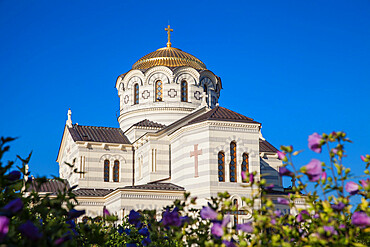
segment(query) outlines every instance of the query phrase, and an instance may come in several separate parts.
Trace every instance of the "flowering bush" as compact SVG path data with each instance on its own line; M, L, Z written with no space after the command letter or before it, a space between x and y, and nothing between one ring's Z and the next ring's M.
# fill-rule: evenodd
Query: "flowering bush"
M250 222L241 224L232 224L230 215L237 210L227 192L219 193L217 198L211 198L208 204L200 209L195 208L196 199L186 193L183 201L177 200L161 212L161 218L157 219L157 212L153 210L146 210L139 212L132 210L120 226L114 225L117 218L105 209L103 217L92 219L84 215L83 222L76 223L75 219L82 216L86 212L77 210L73 207L77 202L72 188L63 190L55 196L41 196L34 192L26 192L23 176L28 176L25 167L31 157L24 159L19 158L23 164L16 170L11 170L14 162L0 163L0 243L11 246L130 246L275 246L370 246L370 210L369 206L370 184L369 173L370 155L361 156L364 166L364 174L359 181L355 181L350 170L343 165L345 154L344 145L350 141L344 132L333 132L329 134L312 134L308 140L308 148L320 154L325 146L328 150L329 160L328 164L313 158L307 165L297 168L292 159L300 153L291 146L282 146L278 154L284 165L279 171L280 175L290 177L296 182L287 196L277 198L277 202L296 210L297 214L284 215L275 206L268 193L273 190L273 185L267 184L264 179L256 180L256 173L242 174L242 178L247 182L245 187L252 187L253 195L242 199L251 210L252 218ZM2 138L0 144L0 160L9 147L5 145L14 139ZM298 209L294 201L300 197L306 202L306 208ZM307 180L316 188L313 192L309 191ZM353 200L355 196L359 198L358 203ZM41 183L47 179L40 178Z

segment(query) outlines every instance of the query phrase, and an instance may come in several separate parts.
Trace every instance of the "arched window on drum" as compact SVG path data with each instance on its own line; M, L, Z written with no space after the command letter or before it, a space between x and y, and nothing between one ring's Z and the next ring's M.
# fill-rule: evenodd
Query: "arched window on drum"
M242 162L241 169L243 173L244 171L247 175L249 172L249 157L247 153L243 153L242 158ZM243 182L245 182L244 180Z
M230 182L237 182L237 178L236 173L237 175L236 157L236 144L234 141L230 143L230 157L231 159L229 169L230 167Z
M109 165L110 163L108 159L107 159L105 160L104 161L104 182L109 182Z
M207 84L204 84L203 86L203 90L206 94L206 101L208 105L208 88Z
M187 102L188 100L188 84L186 80L182 80L181 83L181 101L183 102Z
M162 81L158 80L155 84L155 98L156 96L155 101L158 101L156 102L161 101L163 100L163 85Z
M218 154L218 176L219 182L225 182L225 156L224 152L220 151Z
M137 82L134 86L134 104L139 104L139 85Z
M113 172L113 181L115 182L119 182L119 167L120 165L118 160L116 160L114 161Z

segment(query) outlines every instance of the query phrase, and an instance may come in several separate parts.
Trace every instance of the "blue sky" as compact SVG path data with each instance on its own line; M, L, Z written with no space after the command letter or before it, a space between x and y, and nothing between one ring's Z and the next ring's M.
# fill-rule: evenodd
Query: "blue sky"
M348 148L348 157L345 163L359 175L363 165L359 156L370 152L370 98L370 1L178 1L60 1L0 0L0 100L1 108L0 135L18 137L6 158L15 160L15 153L25 157L33 149L30 171L36 175L59 175L56 159L68 108L72 109L72 120L82 125L119 127L115 116L120 103L114 86L117 76L128 71L137 60L146 54L166 45L167 37L164 29L169 22L174 30L171 41L174 46L194 55L203 61L209 69L222 78L223 88L219 104L261 122L264 137L277 147L290 144L297 149L306 149L296 161L298 166L305 165L312 157L324 160L323 156L310 152L307 147L307 136L314 132L346 131L353 142Z

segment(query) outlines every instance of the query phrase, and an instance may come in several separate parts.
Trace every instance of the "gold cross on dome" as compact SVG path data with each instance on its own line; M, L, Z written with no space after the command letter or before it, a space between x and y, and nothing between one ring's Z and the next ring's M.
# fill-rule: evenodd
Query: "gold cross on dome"
M171 47L171 44L170 39L171 33L169 33L173 31L174 30L170 28L170 26L169 24L167 28L165 28L165 32L166 30L168 34L168 38L167 47Z

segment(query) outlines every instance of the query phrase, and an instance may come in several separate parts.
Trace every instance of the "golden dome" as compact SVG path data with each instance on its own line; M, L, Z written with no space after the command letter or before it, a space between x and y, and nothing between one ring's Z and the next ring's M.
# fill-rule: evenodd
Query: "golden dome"
M178 67L179 66L188 66L193 68L202 70L206 69L205 64L197 58L192 55L185 52L179 49L170 46L168 47L161 48L157 50L146 55L140 59L133 65L132 69L147 69L156 66Z

